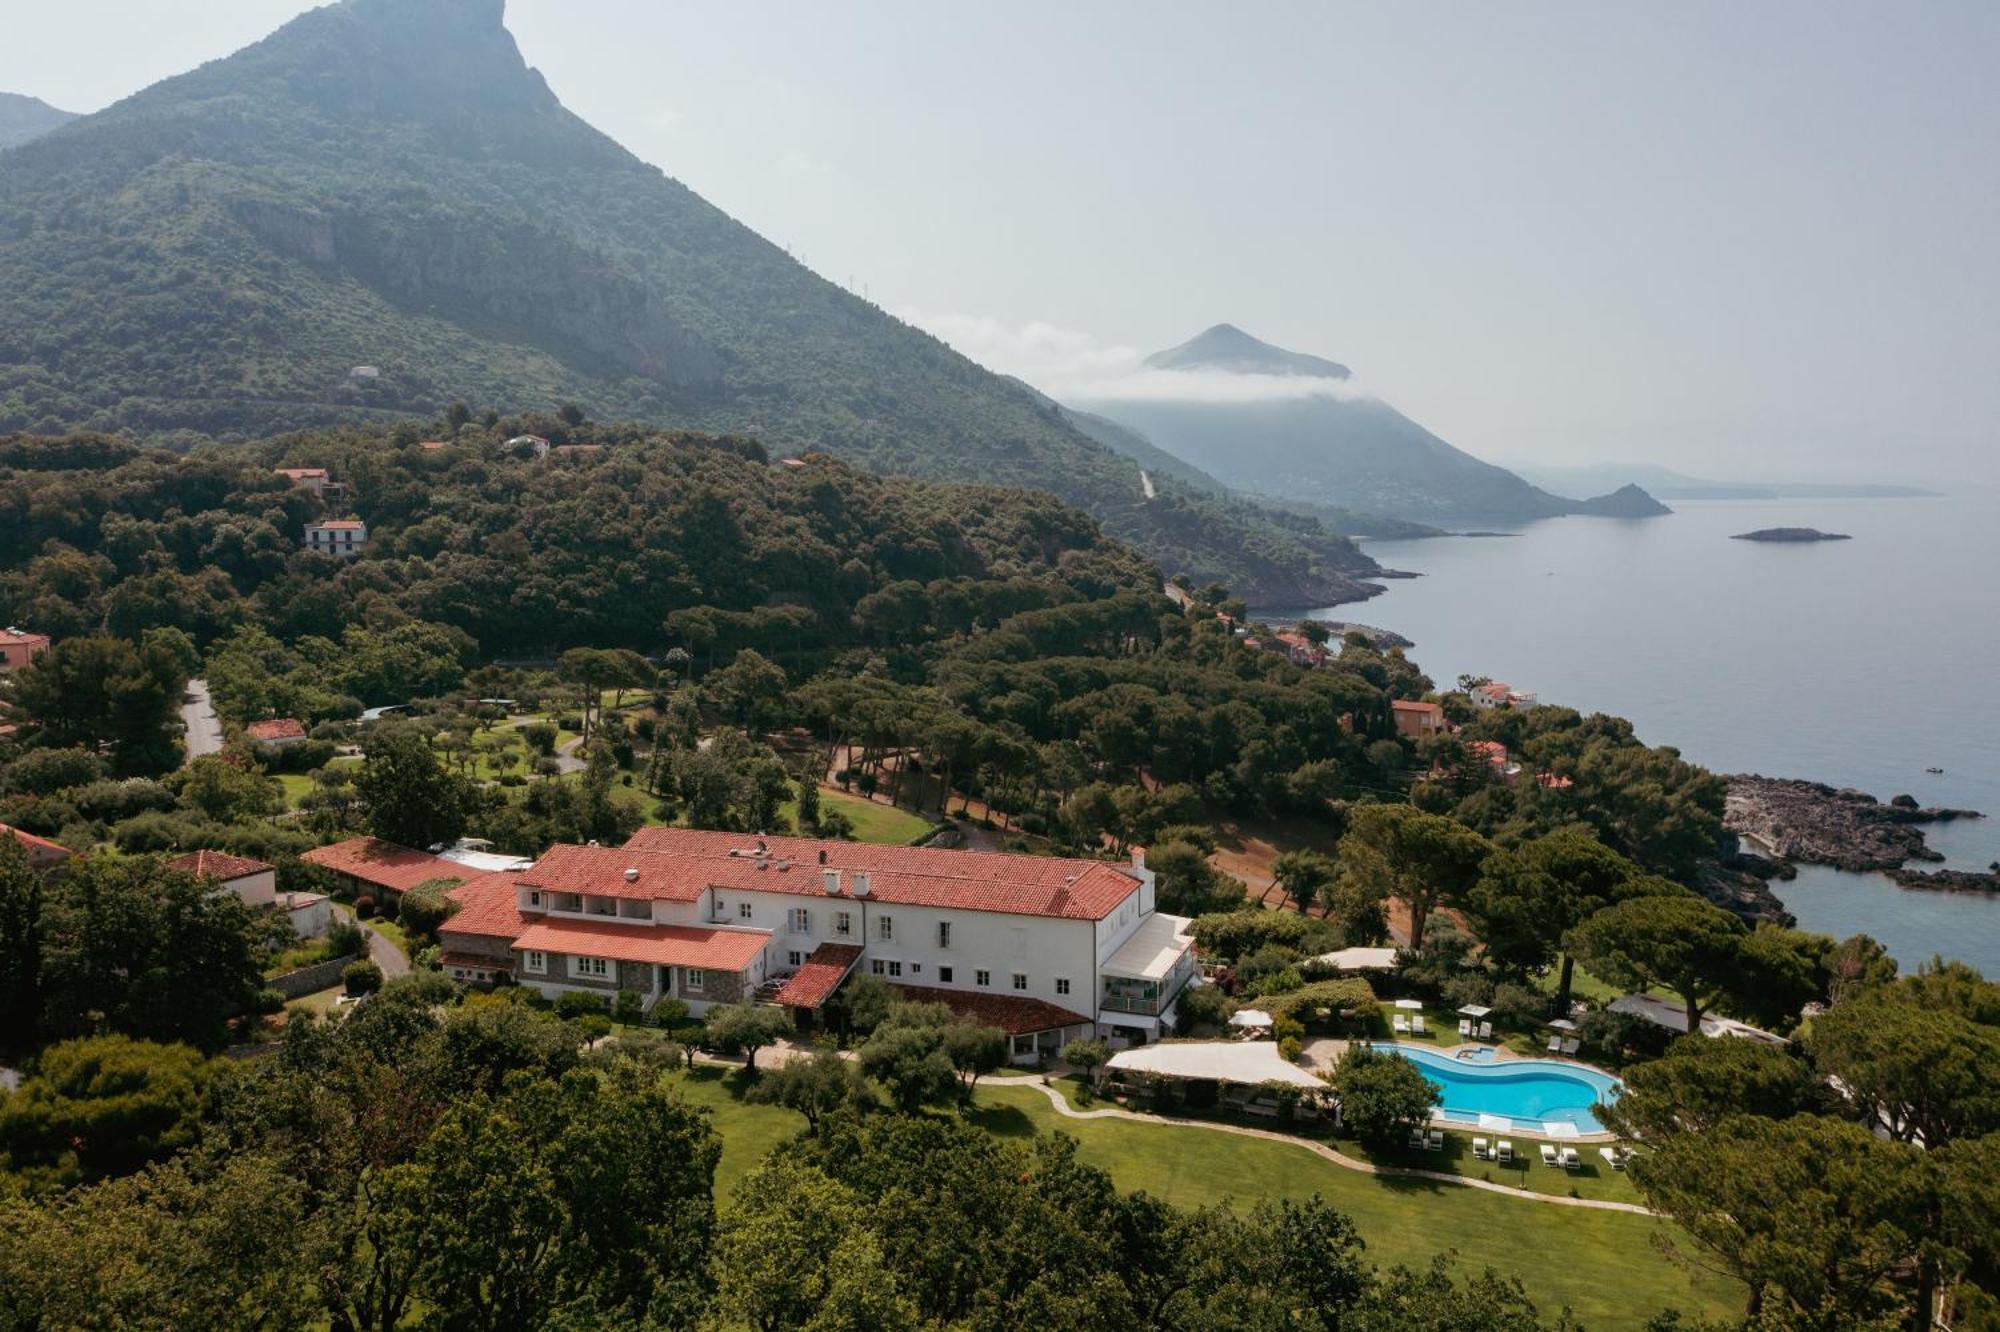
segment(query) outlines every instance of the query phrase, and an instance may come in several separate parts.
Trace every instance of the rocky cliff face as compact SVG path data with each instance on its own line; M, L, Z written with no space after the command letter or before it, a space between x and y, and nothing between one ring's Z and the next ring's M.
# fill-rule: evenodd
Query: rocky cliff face
M1975 811L1920 807L1906 795L1886 804L1866 793L1803 780L1771 778L1753 774L1729 776L1724 821L1727 830L1753 840L1773 854L1789 859L1860 872L1897 870L1910 860L1937 861L1944 858L1926 845L1923 824L1981 816Z

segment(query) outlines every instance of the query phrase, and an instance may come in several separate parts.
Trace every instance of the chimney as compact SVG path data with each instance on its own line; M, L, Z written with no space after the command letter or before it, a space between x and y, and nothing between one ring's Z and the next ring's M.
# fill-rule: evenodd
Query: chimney
M818 852L818 863L823 866L827 864L828 860L828 853L826 849L822 848Z
M831 896L840 894L842 875L839 869L824 869L821 873L823 888L826 894Z
M1143 872L1146 868L1146 850L1142 847L1133 847L1130 855L1132 867L1136 870Z
M623 878L626 883L636 883L640 876L640 871L635 867L629 867L623 871Z
M870 874L866 871L856 871L853 876L852 895L857 898L867 898L871 893Z

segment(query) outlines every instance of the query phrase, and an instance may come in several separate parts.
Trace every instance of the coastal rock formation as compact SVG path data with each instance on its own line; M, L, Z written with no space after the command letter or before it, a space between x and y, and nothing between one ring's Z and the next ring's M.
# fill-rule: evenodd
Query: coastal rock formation
M1889 871L1889 876L1901 887L1955 892L2000 894L2000 862L1995 862L1994 866L1985 871L1967 871L1948 869L1930 871L1902 868Z
M1935 861L1944 858L1926 845L1922 824L1981 816L1976 811L1922 807L1905 795L1885 804L1865 792L1838 789L1821 783L1750 775L1729 776L1725 807L1725 827L1779 857L1860 872L1897 870L1910 860Z
M1800 543L1830 541L1842 541L1852 539L1848 534L1822 532L1818 529L1801 527L1775 527L1734 535L1731 539L1762 542L1789 543Z

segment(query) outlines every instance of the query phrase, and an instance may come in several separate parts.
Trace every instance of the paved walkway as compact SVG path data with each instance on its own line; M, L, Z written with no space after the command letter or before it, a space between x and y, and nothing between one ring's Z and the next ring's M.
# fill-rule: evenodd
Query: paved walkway
M219 752L223 746L222 726L214 713L206 681L192 678L187 683L181 710L185 731L186 761L190 763L197 758Z
M1445 1184L1473 1188L1540 1203L1651 1216L1656 1214L1639 1204L1538 1193L1464 1175L1406 1167L1384 1166L1350 1157L1322 1143L1294 1135L1242 1125L1188 1120L1116 1108L1079 1110L1070 1105L1061 1091L1037 1080L1028 1084L1045 1095L1060 1116L1073 1119L1120 1118L1172 1127L1220 1132L1262 1139L1305 1149L1343 1168L1377 1176L1418 1179ZM998 1083L1003 1086L1019 1085L1017 1079Z
M357 924L363 932L368 944L370 960L374 961L382 971L385 979L410 974L412 967L409 959L395 942L371 927L367 922L356 919L350 908L335 902L332 906L334 914Z

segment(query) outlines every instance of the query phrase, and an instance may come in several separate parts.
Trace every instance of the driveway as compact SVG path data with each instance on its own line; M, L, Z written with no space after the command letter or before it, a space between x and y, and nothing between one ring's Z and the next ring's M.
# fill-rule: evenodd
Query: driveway
M331 905L335 915L358 924L367 940L370 960L374 961L383 972L385 979L410 974L412 967L409 959L393 941L370 927L367 922L356 920L350 908L337 903Z
M213 710L206 681L192 678L187 684L181 710L185 731L186 761L190 763L196 758L220 752L223 746L222 727Z

